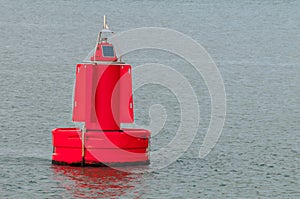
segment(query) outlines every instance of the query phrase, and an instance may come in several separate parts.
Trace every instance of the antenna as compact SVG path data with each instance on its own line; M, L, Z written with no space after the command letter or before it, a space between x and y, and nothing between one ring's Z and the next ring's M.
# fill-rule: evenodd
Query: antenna
M103 18L103 29L106 29L106 15L104 15Z
M106 22L106 15L104 15L103 20L103 29L104 29L108 30L109 28Z

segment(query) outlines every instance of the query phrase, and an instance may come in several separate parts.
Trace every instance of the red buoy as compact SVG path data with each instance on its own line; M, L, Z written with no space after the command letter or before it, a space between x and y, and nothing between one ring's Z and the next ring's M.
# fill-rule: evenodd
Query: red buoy
M96 45L95 51L89 62L77 64L76 69L76 78L72 120L75 122L81 122L84 124L82 128L59 128L52 130L53 149L52 164L81 165L126 165L149 164L148 148L149 144L150 132L144 129L122 129L120 123L132 123L134 120L132 90L132 80L131 65L119 62L113 45L107 42L107 38L103 37L103 33L113 33L108 28L104 17L104 22L103 29L99 33Z

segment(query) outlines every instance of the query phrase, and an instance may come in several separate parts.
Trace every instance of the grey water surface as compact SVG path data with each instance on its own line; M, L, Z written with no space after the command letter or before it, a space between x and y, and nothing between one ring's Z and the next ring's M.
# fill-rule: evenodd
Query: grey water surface
M81 1L72 0L60 1L34 1L1 0L0 13L0 70L0 198L300 198L300 53L300 1L285 0L267 1L217 1L213 0L149 1L97 1L93 0ZM59 127L74 127L71 118L75 65L83 60L95 45L97 34L102 25L102 17L105 13L108 18L108 24L112 30L119 32L141 27L162 27L177 30L191 37L205 48L218 66L225 84L227 99L227 110L226 121L219 141L210 154L203 159L198 158L199 150L209 124L210 116L210 96L204 81L185 60L169 53L151 49L139 50L124 56L124 60L135 67L145 63L161 63L169 65L187 77L199 100L201 117L199 129L193 143L183 155L169 166L151 173L138 174L123 172L109 168L77 168L51 165L52 144L51 129ZM152 104L161 104L165 109L168 116L164 127L151 138L151 150L158 150L169 143L175 136L180 123L180 107L173 93L160 85L148 84L134 92L136 124L148 126L150 120L148 111Z

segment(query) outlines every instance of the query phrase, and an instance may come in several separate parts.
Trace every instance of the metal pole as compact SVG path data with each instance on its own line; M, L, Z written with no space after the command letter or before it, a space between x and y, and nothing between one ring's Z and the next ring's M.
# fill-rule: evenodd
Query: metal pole
M104 14L103 23L103 29L106 29L106 16Z
M85 125L84 125L81 131L82 133L81 142L82 140L82 157L81 166L83 167L85 164L85 135L86 129Z

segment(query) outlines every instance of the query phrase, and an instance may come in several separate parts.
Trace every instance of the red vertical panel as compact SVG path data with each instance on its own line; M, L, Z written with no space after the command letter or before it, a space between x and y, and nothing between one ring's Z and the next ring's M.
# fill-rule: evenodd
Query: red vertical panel
M85 122L87 129L108 130L118 130L119 128L120 122L125 123L132 123L134 119L132 91L132 73L130 65L103 65L81 64L76 65L76 78L74 95L73 116L73 121L81 122Z
M76 76L74 92L73 112L72 119L74 121L80 122L84 122L85 121L86 103L85 91L86 83L86 71L83 64L77 64L76 69Z
M96 114L95 106L97 102L95 100L95 95L99 78L98 75L98 70L99 66L90 64L86 66L86 83L85 87L86 93L85 99L86 97L86 111L85 116L86 128L89 129L94 129L96 130L101 129L99 125L99 123Z
M131 66L129 65L121 65L120 78L119 84L120 86L120 122L123 123L132 123L134 120L133 107L132 88L132 73Z
M101 65L97 66L98 74L98 79L99 79L95 95L95 108L98 121L102 130L120 130L119 113L119 97L116 102L113 98L113 93L119 96L119 90L117 86L116 86L120 78L120 67L116 65Z

